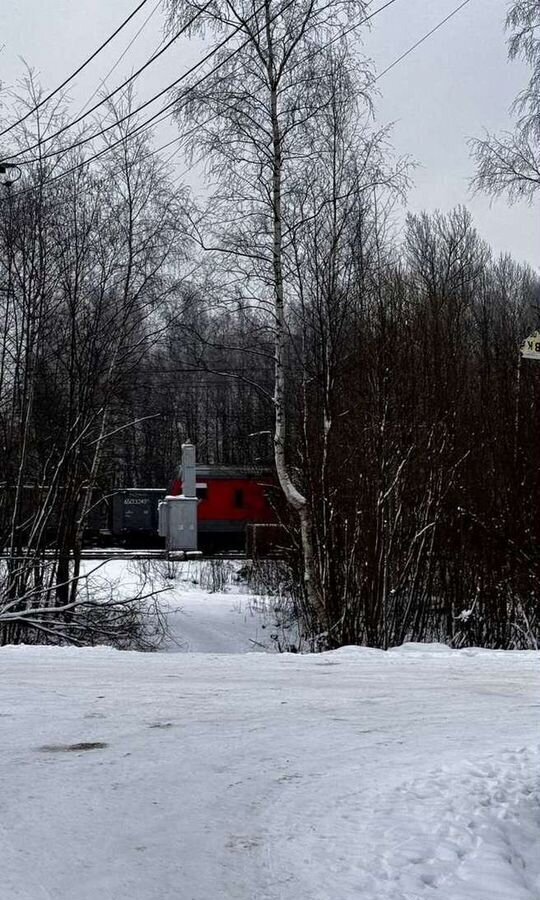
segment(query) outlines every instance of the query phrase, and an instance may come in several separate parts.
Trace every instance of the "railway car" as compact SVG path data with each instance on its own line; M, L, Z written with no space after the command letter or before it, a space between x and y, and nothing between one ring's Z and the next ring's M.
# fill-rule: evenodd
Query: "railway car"
M149 544L158 546L164 543L158 535L158 504L166 496L166 491L161 488L127 488L115 491L113 495L110 516L110 530L115 539L119 539L125 543Z
M17 523L17 532L24 545L32 534L32 530L36 524L41 539L53 545L58 532L60 507L66 502L63 486L57 487L53 498L50 497L51 491L49 484L28 483L23 485L19 492ZM94 489L88 502L88 506L84 520L84 538L87 542L107 544L111 539L112 494L105 494L102 490ZM15 486L0 483L0 533L10 525L13 515L17 490ZM78 519L83 510L83 494L74 501L70 496L71 505L67 507L73 519ZM45 509L47 514L36 522L36 517Z

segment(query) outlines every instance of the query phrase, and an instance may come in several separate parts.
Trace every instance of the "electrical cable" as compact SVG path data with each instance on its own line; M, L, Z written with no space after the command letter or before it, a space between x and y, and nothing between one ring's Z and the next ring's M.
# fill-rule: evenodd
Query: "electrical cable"
M42 162L49 158L56 157L61 153L66 153L102 136L143 110L181 83L217 53L244 27L244 23L240 23L229 35L216 45L201 59L180 76L152 97L111 124L90 135L56 151L33 158L21 160L21 164L30 164L36 162ZM192 90L221 68L248 44L250 39L248 38L225 59L207 73L189 89ZM175 98L155 114L135 128L131 134L136 134L143 126L150 125L161 115L180 101ZM2 157L3 162L18 159L21 153ZM43 144L43 140L20 152L25 153ZM265 1L250 17L254 17L265 8ZM284 8L291 6L296 0L289 0ZM209 0L205 7L209 5L214 0ZM130 134L124 136L121 140L128 138ZM202 14L202 9L195 18ZM97 157L91 157L88 162L92 160ZM189 25L195 20L191 19ZM109 149L116 145L112 144ZM51 139L46 137L45 141Z
M211 4L214 0L207 0L206 4L193 16L189 22L176 32L170 40L133 74L88 110L53 133L37 141L18 153L5 157L3 161L18 159L21 154L28 153L45 144L64 133L71 128L78 124L115 96L119 92L124 89L131 83L154 62L165 53L180 36L186 32ZM91 135L63 149L66 151L88 142L101 135L98 131L95 135ZM174 82L145 104L135 110L133 114L153 102L178 82ZM49 157L45 154L34 160L24 162L42 161ZM57 152L50 154L56 156ZM113 123L112 128L117 123Z
M472 0L464 0L461 4L455 8L441 21L379 73L368 83L367 87L371 86L390 71L441 28L463 8ZM390 0L385 5L377 9L365 19L340 34L322 47L317 49L317 53L323 51L333 44L337 40L348 34L393 4L397 0ZM213 116L202 124L205 126L218 117ZM158 152L173 144L170 141L169 143L154 151ZM193 129L185 135L190 135ZM307 58L311 59L312 55Z
M33 158L20 160L21 153L25 153L37 148L70 128L108 99L146 68L157 56L151 59L136 73L83 116L64 126L56 132L37 142L19 153L5 157L5 161L16 159L22 164L41 163L50 158L57 157L59 153L64 153L84 145L105 134L150 105L185 79L206 62L243 28L245 23L241 23L228 36L181 76L141 105L110 125L92 134L56 151ZM179 99L175 99L135 129L132 134L136 134L140 129L157 123L170 115L166 112L177 103ZM249 44L249 37L226 59L204 76L189 89L192 90L209 77L245 47ZM202 14L213 0L209 1L181 31L177 33L159 53L160 56L181 33L190 27L196 19ZM389 0L354 26L356 28L370 20L398 0ZM290 0L281 9L277 11L271 21L278 17L283 11L293 4L294 0ZM246 20L248 21L260 13L265 5L264 3ZM129 137L129 133L119 140L117 144ZM98 157L89 157L88 163ZM116 145L112 144L110 150Z
M303 62L311 59L319 53L327 49L335 43L336 41L341 40L362 26L366 24L377 15L393 5L398 0L388 0L385 4L375 10L367 16L358 22L355 23L348 28L342 31L331 40L319 48L317 48L302 61Z
M455 8L442 20L393 61L379 73L369 82L368 87L375 83L390 71L413 52L463 9L472 0L464 0ZM396 0L389 0L391 1L372 13L370 18L382 11L392 4ZM353 27L349 28L345 33L341 33L338 37L340 38L348 34L363 23L356 23ZM176 182L183 175L192 170L193 166L190 167L172 180ZM317 51L320 52L335 42L338 38L335 38ZM204 127L217 117L213 116L202 124ZM164 149L172 144L170 141L168 144L157 149L156 153ZM189 131L185 136L189 136ZM172 154L171 158L176 154Z
M472 0L462 0L464 1L455 8L442 20L396 59L373 79L373 83L381 78L416 49L433 35L451 19L461 11Z
M81 115L94 98L105 85L110 77L125 57L162 4L162 0L158 0L153 8L138 30L123 51L116 61L101 81L98 86L87 100L77 115ZM162 39L154 51L157 52L164 42Z
M82 168L111 150L120 143L140 132L149 128L151 124L166 118L171 114L166 111L171 107L175 105L178 101L175 99L147 121L138 126L131 132L112 144L87 159L65 171L43 182L44 185L54 182ZM376 82L397 65L445 24L471 1L469 0L464 0L433 28L424 35L374 78L369 84L372 84ZM223 61L204 76L196 83L195 87L207 78L239 52L241 51L248 42L247 40ZM177 140L179 141L191 134L195 128L165 144L149 152L148 157L165 149ZM15 197L35 189L34 186L17 191L14 195ZM371 18L377 13L382 11L388 7L389 2L371 14ZM320 52L336 41L334 39L316 52ZM204 125L218 116L214 116L202 125ZM192 73L188 71L183 78ZM395 0L390 0L390 2L395 2ZM206 57L201 63L206 61ZM201 126L197 124L196 128ZM359 23L354 26L358 27Z
M246 22L242 22L226 37L216 45L201 59L180 76L148 100L107 126L87 137L51 153L28 159L21 160L21 166L44 161L84 145L116 128L171 90L187 78L214 56L234 37L244 28ZM78 164L74 169L89 163L154 123L156 124L169 116L168 111L180 102L175 98L149 118L113 143L104 148L96 154ZM252 38L248 38L227 56L189 87L190 92L197 87L225 65L248 45ZM290 0L270 19L270 23L276 19L285 10L294 4L295 0ZM247 21L260 13L266 7L266 0L264 0ZM3 158L2 162L19 158L19 154ZM66 174L73 170L66 170ZM54 180L60 176L55 176Z
M79 67L56 88L40 101L22 117L0 132L0 137L10 132L41 108L55 96L95 59L98 55L127 25L136 15L149 0L142 0L135 9L116 29Z

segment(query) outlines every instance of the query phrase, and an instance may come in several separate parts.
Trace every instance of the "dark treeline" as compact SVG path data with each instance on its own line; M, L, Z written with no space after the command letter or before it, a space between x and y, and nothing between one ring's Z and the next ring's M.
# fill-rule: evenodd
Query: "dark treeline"
M330 607L330 645L361 641L384 647L407 640L431 639L497 647L534 646L539 629L537 592L539 528L533 501L539 486L540 437L535 414L539 398L540 372L532 361L519 363L518 348L535 318L531 306L539 301L540 281L530 269L504 257L494 259L475 231L464 208L448 214L409 216L398 256L390 247L388 264L367 265L360 243L350 245L352 276L338 298L314 292L307 315L308 337L303 372L297 372L297 395L306 401L296 408L297 461L312 507L318 576Z
M2 568L2 642L26 639L30 633L44 640L64 633L69 621L70 639L83 642L93 636L114 639L128 624L122 610L115 610L103 629L98 607L92 625L88 602L81 603L80 557L84 528L94 504L95 490L110 487L120 474L114 435L125 437L134 380L145 359L156 345L164 328L164 311L181 290L181 277L176 274L186 249L182 191L173 188L160 159L148 155L148 135L124 141L121 124L113 133L118 145L92 168L77 168L81 154L56 142L40 151L37 158L25 165L22 179L10 186L3 185L0 209L0 509L0 546L6 558ZM43 127L38 111L11 135L11 145L30 146L38 139ZM30 77L25 87L25 101L18 101L14 111L19 115L38 103L40 94ZM65 121L62 110L46 120L50 131ZM69 174L55 182L60 163ZM44 557L44 550L53 547L55 555ZM112 119L122 111L109 110Z

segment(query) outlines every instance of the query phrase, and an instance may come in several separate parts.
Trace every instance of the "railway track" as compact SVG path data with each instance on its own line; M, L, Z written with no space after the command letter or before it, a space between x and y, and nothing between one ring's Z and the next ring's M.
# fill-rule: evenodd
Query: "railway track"
M106 560L110 559L131 560L162 560L166 561L213 560L242 560L247 558L246 552L226 552L209 554L202 551L181 551L147 550L142 549L134 550L126 550L115 548L113 550L99 549L88 549L82 551L81 558L85 559Z
M212 560L222 560L227 561L242 560L248 558L244 551L227 551L210 554L199 551L171 551L146 549L142 548L134 550L122 548L86 548L81 551L81 560L97 560L106 561L115 559L132 561L147 560L180 561L199 560L203 561ZM33 558L34 554L26 554L24 552L12 558L9 554L0 554L0 559L17 559L22 560ZM45 551L39 555L39 559L55 558L56 550Z

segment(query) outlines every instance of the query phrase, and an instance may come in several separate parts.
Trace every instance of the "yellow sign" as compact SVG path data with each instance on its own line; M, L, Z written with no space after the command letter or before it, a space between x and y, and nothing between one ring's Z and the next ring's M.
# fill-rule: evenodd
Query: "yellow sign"
M523 358L540 360L540 331L536 331L526 338L526 339L522 345L520 351Z

